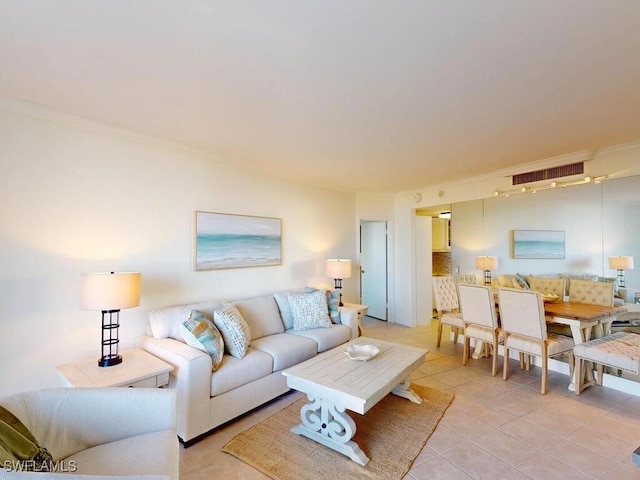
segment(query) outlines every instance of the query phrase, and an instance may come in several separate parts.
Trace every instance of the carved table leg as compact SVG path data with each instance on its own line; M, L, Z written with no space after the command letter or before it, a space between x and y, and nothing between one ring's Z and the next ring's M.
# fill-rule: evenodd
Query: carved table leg
M410 376L401 384L392 390L392 393L398 396L408 399L413 402L418 404L422 404L422 398L417 395L410 387Z
M293 433L304 436L335 450L347 456L357 463L364 466L368 463L369 459L355 442L351 440L356 431L356 425L352 418L345 412L345 408L339 407L324 399L315 399L308 395L309 402L301 408L301 424L291 429Z

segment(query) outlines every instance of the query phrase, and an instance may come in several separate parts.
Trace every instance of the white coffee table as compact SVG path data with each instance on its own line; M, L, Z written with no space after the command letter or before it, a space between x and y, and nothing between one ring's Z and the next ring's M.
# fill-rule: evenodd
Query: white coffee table
M301 410L301 424L293 428L292 432L314 440L347 456L361 465L365 465L370 460L352 439L356 431L355 423L345 410L350 410L363 415L390 392L419 404L423 400L409 388L411 373L423 363L428 350L365 337L360 337L346 344L335 348L284 371L289 387L307 394L309 401ZM375 345L381 352L369 361L352 360L344 353L351 344L362 345Z

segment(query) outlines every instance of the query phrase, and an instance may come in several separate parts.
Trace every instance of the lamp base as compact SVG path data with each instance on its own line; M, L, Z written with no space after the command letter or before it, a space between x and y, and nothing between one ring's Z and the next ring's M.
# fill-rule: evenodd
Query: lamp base
M118 355L112 356L114 355L110 356L107 356L103 357L98 360L98 366L101 367L106 367L113 366L119 364L123 362L122 356Z
M110 367L122 363L122 357L118 354L119 346L119 340L118 336L119 326L119 310L104 310L102 313L102 339L101 343L102 347L102 355L98 362L98 366L103 367Z

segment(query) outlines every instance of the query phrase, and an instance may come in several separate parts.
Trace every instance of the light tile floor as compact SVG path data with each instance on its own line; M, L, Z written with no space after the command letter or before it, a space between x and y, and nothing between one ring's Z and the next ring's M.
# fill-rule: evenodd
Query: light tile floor
M447 326L440 349L436 348L437 321L423 327L409 328L365 317L363 321L363 335L424 347L430 350L426 363L414 374L412 382L454 392L457 396L404 480L471 479L640 479L640 468L633 463L631 454L640 444L640 398L603 387L590 387L579 396L567 390L568 376L553 372L549 373L549 392L544 396L540 394L540 369L533 366L531 372L520 371L515 360L510 363L510 380L502 381L501 367L496 378L490 375L490 359L473 360L464 368L461 363L462 344L454 345L449 339ZM181 448L180 471L182 480L221 478L243 480L266 480L266 476L220 450L234 435L258 422L299 398L301 394L294 391L218 429L214 433L188 449Z

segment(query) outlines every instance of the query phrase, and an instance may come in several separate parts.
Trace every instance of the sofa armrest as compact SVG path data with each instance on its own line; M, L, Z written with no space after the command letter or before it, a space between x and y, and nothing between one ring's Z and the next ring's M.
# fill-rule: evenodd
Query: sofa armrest
M635 301L636 290L628 287L618 287L618 297L623 299L625 303L634 303Z
M208 354L177 340L169 338L162 338L158 339L146 335L138 338L138 345L146 351L172 365L174 369L170 374L170 387L177 389L177 434L185 442L207 431L208 427L203 430L209 423L209 401L211 394L212 360Z
M342 324L348 326L351 330L351 340L356 339L359 335L359 329L358 312L356 309L342 306L344 307L340 307L340 320Z
M89 448L140 435L167 430L175 430L176 422L176 391L162 389L125 388L109 387L111 388L54 388L38 390L7 396L2 399L2 405L17 416L34 435L40 443L48 448L55 460L59 460Z

